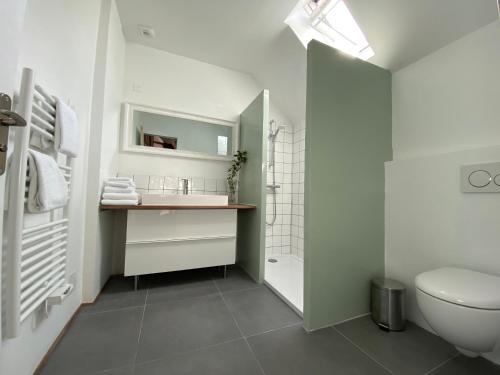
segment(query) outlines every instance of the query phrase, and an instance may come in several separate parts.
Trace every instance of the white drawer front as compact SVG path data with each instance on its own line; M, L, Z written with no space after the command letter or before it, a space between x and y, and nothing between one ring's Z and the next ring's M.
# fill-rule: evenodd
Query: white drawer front
M189 240L127 243L126 245L125 266L125 276L138 275L163 272L223 265L234 264L236 255L236 237L200 239Z
M127 243L141 241L164 240L173 239L227 236L236 236L237 210L213 210L196 210L158 211L154 210L150 211L139 211L129 210L127 222Z

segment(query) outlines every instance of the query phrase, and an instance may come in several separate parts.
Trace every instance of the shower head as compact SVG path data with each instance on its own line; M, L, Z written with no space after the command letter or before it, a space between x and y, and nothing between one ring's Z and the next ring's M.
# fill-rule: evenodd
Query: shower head
M269 139L270 137L273 141L276 138L280 130L285 128L286 127L282 125L278 126L277 127L277 123L274 119L270 121L269 134ZM274 130L273 128L274 126Z

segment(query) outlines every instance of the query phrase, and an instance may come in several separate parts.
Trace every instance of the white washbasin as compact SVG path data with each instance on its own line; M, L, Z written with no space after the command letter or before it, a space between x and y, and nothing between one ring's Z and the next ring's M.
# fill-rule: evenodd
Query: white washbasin
M168 195L146 194L142 194L142 205L189 205L212 206L219 206L228 205L228 195L197 195L193 194L185 195Z

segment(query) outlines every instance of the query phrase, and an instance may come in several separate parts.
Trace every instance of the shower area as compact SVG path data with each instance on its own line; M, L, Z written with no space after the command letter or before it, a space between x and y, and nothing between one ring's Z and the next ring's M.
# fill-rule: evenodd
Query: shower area
M269 125L266 202L265 275L265 283L284 299L291 306L300 314L303 310L303 273L304 251L304 166L305 144L305 125L294 127L271 120Z

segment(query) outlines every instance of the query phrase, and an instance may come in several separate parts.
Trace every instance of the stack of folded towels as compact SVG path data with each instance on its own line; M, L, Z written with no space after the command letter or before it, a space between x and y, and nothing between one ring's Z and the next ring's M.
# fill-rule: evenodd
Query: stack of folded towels
M135 184L131 178L125 177L113 177L107 179L104 183L104 187L102 197L101 204L106 205L138 205L139 201L139 196L136 191Z

